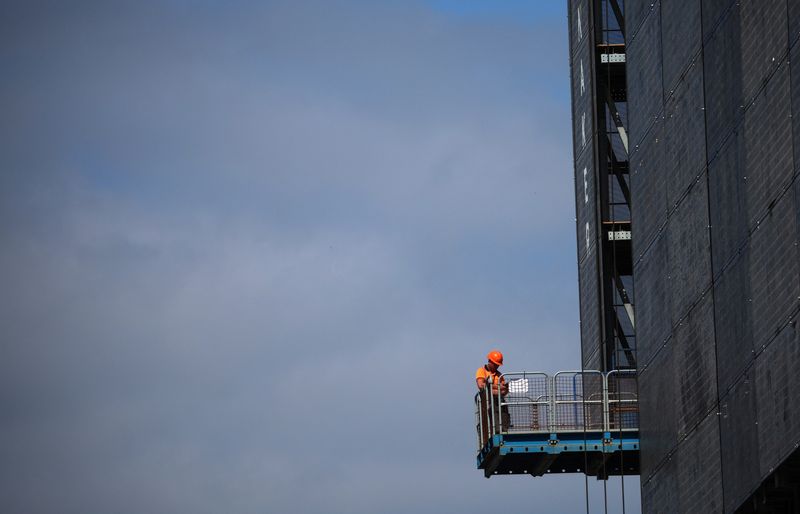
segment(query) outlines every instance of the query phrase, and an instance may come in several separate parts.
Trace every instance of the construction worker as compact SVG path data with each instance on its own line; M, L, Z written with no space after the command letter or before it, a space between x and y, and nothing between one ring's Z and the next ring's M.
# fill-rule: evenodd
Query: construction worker
M479 390L483 390L488 379L491 378L492 386L492 393L497 396L499 387L500 396L505 396L508 392L508 386L498 370L503 363L503 354L497 350L491 350L487 356L488 363L476 371L476 383Z
M507 429L510 424L510 419L507 406L500 407L503 398L508 392L508 385L497 369L503 364L503 354L497 350L491 350L487 356L488 363L476 371L476 383L480 392L482 416L484 420L482 434L484 442L490 433L498 433L500 428L496 423L500 422ZM491 399L487 395L486 382L491 381ZM494 416L490 415L490 405L494 405Z

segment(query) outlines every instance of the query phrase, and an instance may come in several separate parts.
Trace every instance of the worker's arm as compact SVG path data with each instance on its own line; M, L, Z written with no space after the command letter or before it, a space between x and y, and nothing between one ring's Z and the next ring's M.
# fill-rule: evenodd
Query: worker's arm
M507 395L509 390L508 384L503 379L500 384L500 394L503 396Z
M508 392L508 387L507 383L503 380L498 386L497 382L492 383L492 394L497 395L498 393L498 387L499 389L500 395L505 396ZM482 377L476 377L476 383L479 390L483 390L486 385L486 379Z
M496 382L492 384L492 394L497 395L499 390L500 395L503 396L507 395L508 391L508 387L507 382L503 381L499 384Z

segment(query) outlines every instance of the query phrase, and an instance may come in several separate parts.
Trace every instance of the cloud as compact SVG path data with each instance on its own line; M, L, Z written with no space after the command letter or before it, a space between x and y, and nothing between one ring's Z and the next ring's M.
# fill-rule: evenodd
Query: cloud
M516 366L552 370L577 366L577 307L568 100L566 40L562 17L523 24L509 16L465 16L422 2L173 2L163 3L8 4L0 21L0 58L9 72L0 77L0 166L0 277L5 285L0 300L0 401L5 411L0 427L0 501L8 512L483 512L502 496L504 508L529 506L532 493L552 512L577 510L547 491L573 491L579 477L485 481L473 467L472 373L490 344L500 344Z

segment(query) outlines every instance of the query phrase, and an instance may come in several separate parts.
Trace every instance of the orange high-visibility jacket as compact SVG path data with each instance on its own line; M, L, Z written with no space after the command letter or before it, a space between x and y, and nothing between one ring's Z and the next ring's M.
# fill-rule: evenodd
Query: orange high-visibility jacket
M504 379L498 371L493 372L489 371L484 365L476 371L476 380L482 378L488 381L491 376L493 384L501 384L506 383Z

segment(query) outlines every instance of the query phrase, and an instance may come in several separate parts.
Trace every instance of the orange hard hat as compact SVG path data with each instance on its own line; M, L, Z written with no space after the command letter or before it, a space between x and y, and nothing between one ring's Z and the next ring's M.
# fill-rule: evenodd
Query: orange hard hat
M500 351L496 350L493 350L488 353L487 358L490 362L492 362L500 367L503 363L503 355Z

